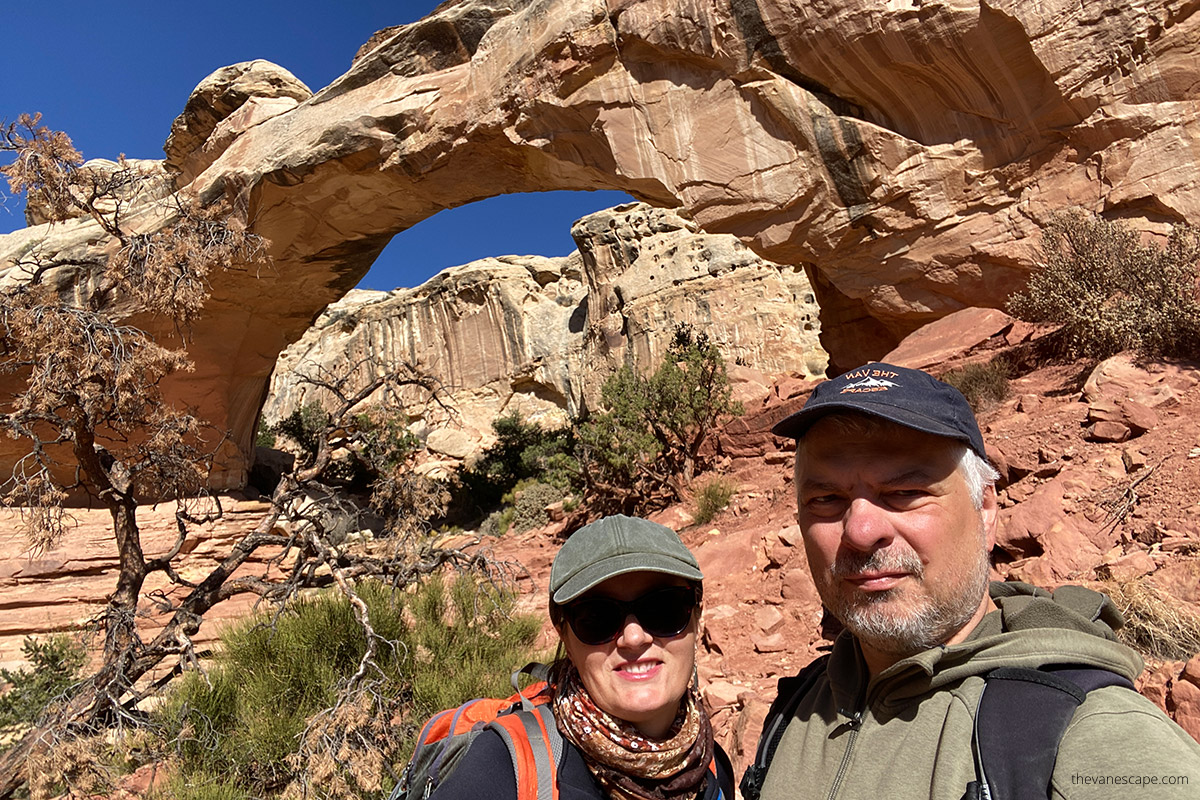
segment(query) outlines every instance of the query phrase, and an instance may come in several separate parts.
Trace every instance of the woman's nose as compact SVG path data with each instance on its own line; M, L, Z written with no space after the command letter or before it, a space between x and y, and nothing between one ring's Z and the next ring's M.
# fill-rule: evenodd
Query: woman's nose
M628 614L625 619L621 630L618 637L618 646L635 647L643 645L654 638L642 627L637 617L632 614Z

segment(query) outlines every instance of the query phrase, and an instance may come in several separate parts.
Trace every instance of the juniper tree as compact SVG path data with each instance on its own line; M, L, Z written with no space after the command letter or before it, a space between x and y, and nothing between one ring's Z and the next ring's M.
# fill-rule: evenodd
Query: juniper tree
M192 639L213 605L241 592L282 603L303 588L336 585L352 600L368 644L360 670L342 691L350 693L369 683L370 663L379 646L366 609L353 590L355 580L373 576L401 586L446 564L483 569L489 563L456 550L440 550L418 534L445 502L445 491L415 474L413 441L390 409L401 408L401 389L436 395L439 387L414 369L370 366L372 380L352 382L361 364L339 376L315 371L307 379L325 392L327 413L312 433L311 452L281 480L259 525L243 534L204 578L190 582L176 571L175 562L196 525L221 516L220 502L204 492L213 456L225 436L163 396L162 380L192 366L187 351L191 327L210 294L210 278L223 269L261 270L270 244L252 230L246 198L219 186L203 198L184 189L156 202L139 196L141 175L122 158L109 170L90 169L65 135L40 125L38 116L22 116L16 123L0 127L0 149L14 156L1 170L13 191L24 191L53 225L72 217L89 217L108 240L81 264L35 243L10 264L0 283L0 371L13 391L0 399L0 426L27 449L0 487L2 503L20 509L33 549L53 547L71 529L70 502L86 501L110 512L119 565L116 585L96 626L103 634L102 665L28 735L0 755L0 799L21 786L26 758L36 749L110 726L146 721L137 706L149 690L147 675L170 658L178 669L197 665ZM371 477L372 501L393 535L386 544L353 552L343 544L346 504L335 491L339 452L352 454ZM137 510L145 500L176 502L177 537L166 553L149 559L143 548ZM136 622L145 612L145 579L157 571L183 591L181 600L155 599L167 622L146 642ZM237 572L261 548L271 548L283 577L274 580ZM160 342L134 322L156 317L171 333Z
M743 412L739 404L733 401L724 361L719 351L706 334L695 332L690 325L680 324L656 371L646 377L627 364L602 385L601 412L592 415L578 431L578 449L586 501L596 512L619 511L631 514L655 509L686 498L695 474L707 467L704 446L721 422Z

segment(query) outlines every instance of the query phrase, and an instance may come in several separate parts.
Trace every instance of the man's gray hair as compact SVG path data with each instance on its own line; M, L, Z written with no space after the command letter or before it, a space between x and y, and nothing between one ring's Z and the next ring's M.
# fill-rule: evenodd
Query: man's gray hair
M985 459L980 456L965 444L962 444L962 453L959 459L958 468L965 480L974 508L978 511L982 509L984 494L987 487L995 484L996 480L1000 477L998 471Z

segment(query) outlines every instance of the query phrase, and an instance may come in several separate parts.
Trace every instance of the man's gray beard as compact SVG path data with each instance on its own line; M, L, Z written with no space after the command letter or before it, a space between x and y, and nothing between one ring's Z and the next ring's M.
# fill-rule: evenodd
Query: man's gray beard
M895 597L899 590L888 590L867 595L856 602L848 602L834 592L830 609L846 628L862 642L877 650L903 658L944 643L967 624L978 609L988 585L989 563L986 550L981 548L977 563L958 585L941 594L925 595L914 607L901 611L884 609L882 605ZM920 583L924 578L924 566L914 551L907 550L899 552L878 551L868 554L839 554L831 573L833 578L865 571L905 571Z

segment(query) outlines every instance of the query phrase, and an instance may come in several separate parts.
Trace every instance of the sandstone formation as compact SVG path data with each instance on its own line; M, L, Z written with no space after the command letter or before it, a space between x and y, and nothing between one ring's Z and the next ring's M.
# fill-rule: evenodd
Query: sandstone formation
M408 408L431 452L459 460L474 454L492 435L491 421L509 413L557 426L597 403L603 379L626 361L646 370L656 365L670 343L677 323L687 323L717 344L729 365L750 364L767 374L794 373L811 377L824 374L826 357L818 342L818 311L805 272L764 261L733 236L706 234L676 213L632 203L585 217L571 231L581 249L566 258L504 256L448 269L416 289L387 292L354 291L329 308L303 338L282 353L261 418L273 423L308 402L328 397L304 378L359 370L364 384L378 371L398 363L416 364L440 381L450 408L430 404L414 393Z
M154 203L170 196L175 190L175 178L161 161L141 159L128 159L121 163L106 159L91 159L80 166L80 171L86 178L86 183L99 197L97 207L102 213L111 214L119 207L142 206ZM45 198L34 196L27 198L25 218L28 225L39 226L48 222L51 216L44 204ZM75 219L86 216L82 210L69 208L70 217ZM77 199L84 200L80 192L75 191Z
M41 553L28 550L18 512L0 509L0 590L5 600L0 606L0 667L13 668L22 664L20 647L26 637L42 638L57 633L81 634L89 630L91 621L101 616L116 585L120 565L109 512L102 509L77 509L72 512L76 525L61 543ZM233 544L261 521L268 508L267 502L227 497L222 502L225 515L221 521L193 527L175 566L180 578L191 581L203 580L228 554ZM174 613L169 604L180 601L187 592L171 584L164 572L157 572L148 577L145 594L156 599L143 602L139 628L144 638L151 638ZM143 547L148 557L169 553L179 536L173 504L146 508L139 517ZM243 593L218 604L194 641L200 650L209 647L218 639L223 621L241 618L248 614L257 597ZM265 548L243 566L238 574L278 578L280 567L269 559L279 555L278 550ZM104 636L92 642L98 648Z
M327 306L351 289L393 235L446 208L507 192L616 188L658 207L682 207L706 232L735 234L766 259L809 271L820 306L823 342L837 368L881 355L922 324L967 306L999 306L1033 264L1039 226L1060 208L1079 206L1151 228L1180 220L1200 221L1200 186L1197 182L1197 7L1177 0L1070 2L807 3L795 0L465 0L443 4L428 18L373 37L346 74L311 97L283 78L243 82L239 71L276 73L261 61L214 80L175 126L169 162L179 186L203 194L234 191L247 197L256 231L273 241L274 269L259 275L230 272L214 281L215 295L195 332L197 371L170 387L214 424L232 431L223 480L236 485L250 448L253 424L275 356ZM93 225L77 222L0 236L0 263L40 241L43 254L85 261L103 243ZM170 214L130 218L151 229Z
M405 409L431 453L461 460L478 449L481 435L490 434L492 419L510 412L555 428L579 407L572 382L580 370L582 331L579 307L586 295L579 256L563 258L509 256L485 259L444 271L417 288L384 292L356 290L329 307L305 335L281 354L262 415L263 423L274 423L307 403L331 403L329 394L306 379L356 371L355 383L360 386L393 365L411 364L434 376L444 389L445 406L427 403L425 393L412 393Z

